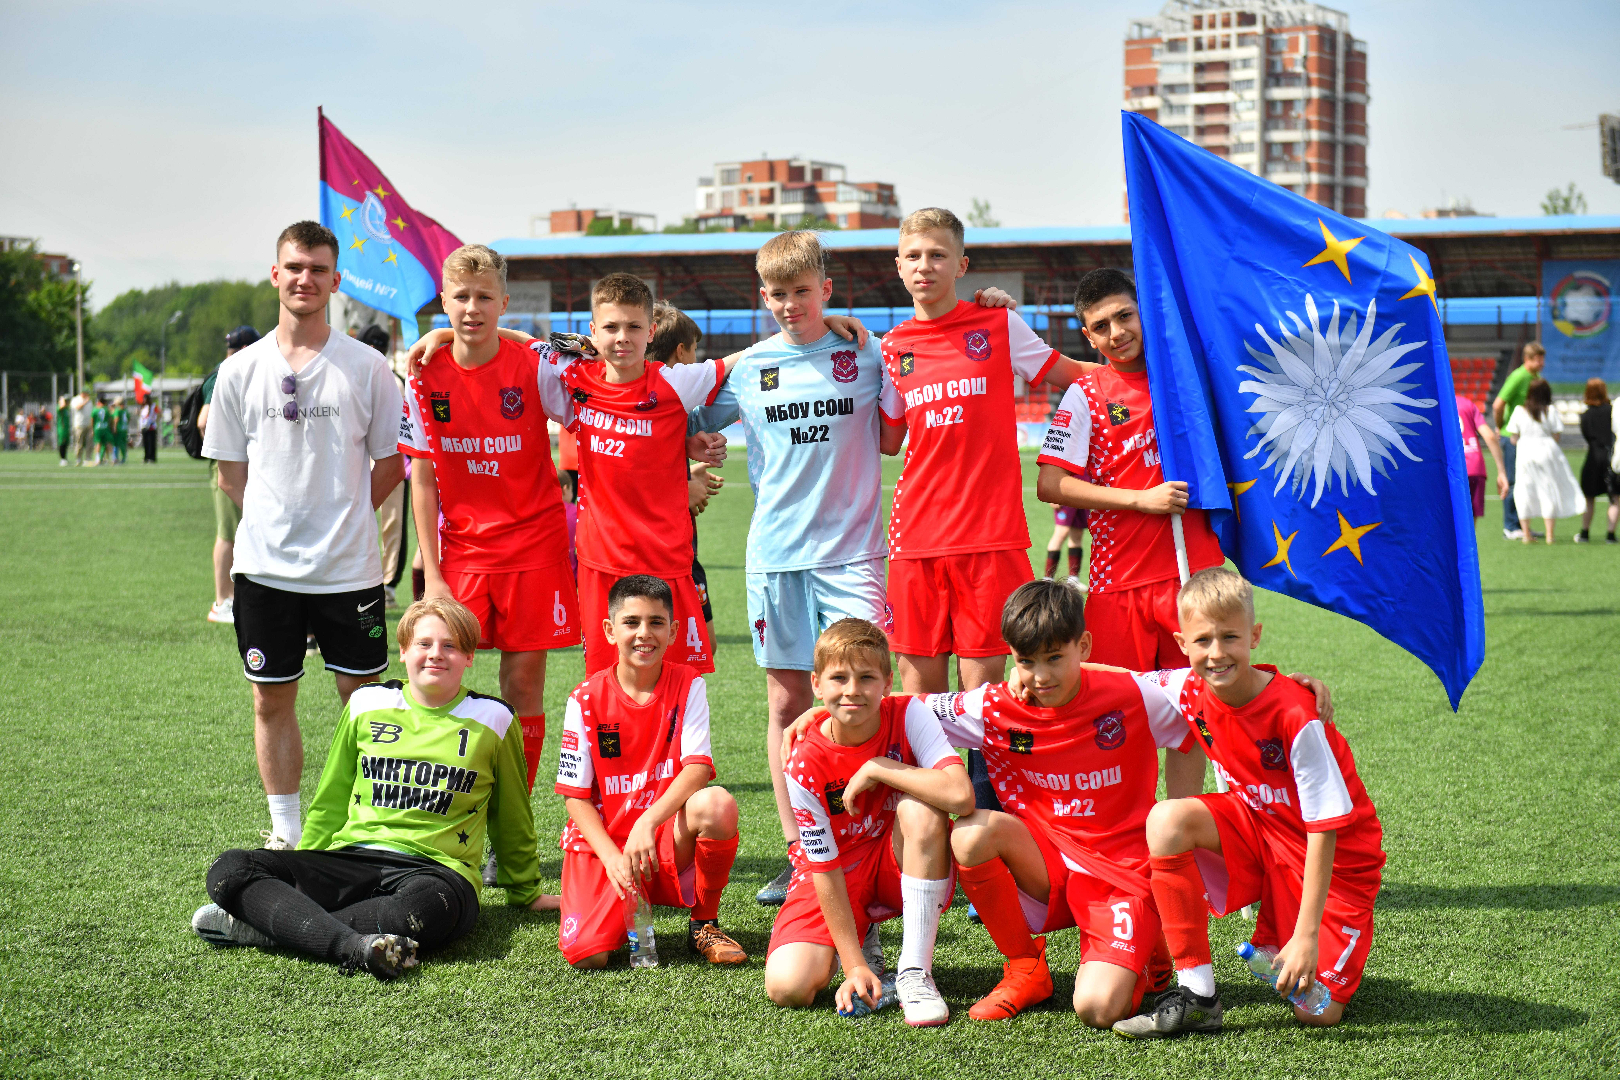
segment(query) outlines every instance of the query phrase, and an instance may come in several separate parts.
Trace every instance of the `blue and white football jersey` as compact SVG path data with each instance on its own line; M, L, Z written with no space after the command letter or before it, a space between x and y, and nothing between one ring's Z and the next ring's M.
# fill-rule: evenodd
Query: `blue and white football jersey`
M830 332L813 344L796 347L779 335L748 348L711 406L694 411L695 430L719 431L741 418L747 443L749 480L756 499L747 545L746 566L748 573L785 572L846 564L887 555L881 525L880 400L894 397L875 334L861 350L851 342ZM899 404L891 399L888 412L900 414Z

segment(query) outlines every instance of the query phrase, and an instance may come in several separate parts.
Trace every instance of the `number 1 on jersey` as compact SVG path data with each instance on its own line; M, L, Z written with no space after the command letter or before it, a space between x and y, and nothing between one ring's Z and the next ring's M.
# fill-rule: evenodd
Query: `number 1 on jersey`
M466 753L469 735L468 729L464 728L459 731L459 743L458 756L466 757Z

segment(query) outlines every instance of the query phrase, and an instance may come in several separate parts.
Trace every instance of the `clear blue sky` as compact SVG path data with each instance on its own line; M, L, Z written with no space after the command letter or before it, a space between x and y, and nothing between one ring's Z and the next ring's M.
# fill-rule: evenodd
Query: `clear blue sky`
M289 6L11 2L0 45L0 234L29 235L83 260L100 304L127 288L216 277L263 278L280 227L317 211L316 105L380 165L407 199L469 241L527 234L530 215L575 203L652 211L666 224L692 208L694 180L719 159L800 154L846 163L852 179L893 181L905 209L988 198L1004 225L1111 223L1121 220L1120 99L1123 32L1130 17L1155 13L1159 3L851 4L649 3L450 6L407 1ZM1571 0L1541 16L1522 2L1341 3L1370 53L1370 213L1417 212L1459 196L1496 215L1534 215L1547 188L1576 181L1594 213L1620 213L1620 186L1600 175L1596 131L1561 129L1620 109L1620 3Z

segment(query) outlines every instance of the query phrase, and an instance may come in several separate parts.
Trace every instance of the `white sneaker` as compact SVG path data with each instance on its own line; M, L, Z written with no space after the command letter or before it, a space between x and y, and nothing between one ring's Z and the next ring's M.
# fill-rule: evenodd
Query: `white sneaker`
M1089 593L1089 588L1086 581L1074 575L1070 575L1067 579L1067 584L1076 589L1082 593Z
M210 903L198 909L192 918L192 929L204 940L217 947L248 946L263 948L276 948L276 943L266 935L225 911L216 904Z
M1504 538L1507 540L1524 540L1524 533L1522 529L1508 529L1504 528Z
M207 616L207 620L215 623L234 624L234 599L226 599L213 603Z
M269 830L261 830L260 835L263 842L263 850L293 850L296 846L295 844Z
M931 974L919 968L909 968L900 972L896 980L896 990L902 1005L906 1022L912 1027L927 1027L944 1025L949 1019L949 1010L937 988Z
M862 955L873 972L881 978L885 971L885 965L882 947L878 932L878 923L872 923L869 928L861 947Z

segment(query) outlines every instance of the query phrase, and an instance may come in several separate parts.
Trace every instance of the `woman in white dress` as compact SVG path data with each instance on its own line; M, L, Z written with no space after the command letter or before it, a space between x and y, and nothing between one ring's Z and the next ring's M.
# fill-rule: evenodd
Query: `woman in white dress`
M1517 466L1513 496L1520 519L1526 522L1535 517L1543 518L1547 544L1554 543L1554 520L1582 513L1585 502L1566 458L1558 444L1557 437L1565 429L1558 411L1552 407L1551 386L1546 380L1536 379L1528 387L1523 404L1516 409L1504 430L1517 447ZM1524 543L1532 543L1530 529L1524 529Z

